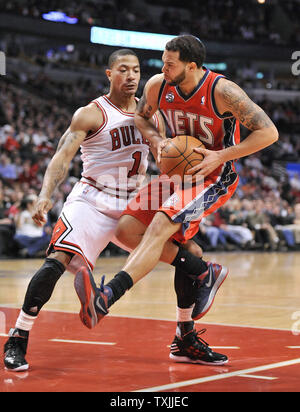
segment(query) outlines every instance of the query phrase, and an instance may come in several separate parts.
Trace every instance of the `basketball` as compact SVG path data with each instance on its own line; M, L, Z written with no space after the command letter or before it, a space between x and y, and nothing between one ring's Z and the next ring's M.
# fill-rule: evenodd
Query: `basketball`
M204 156L200 154L193 151L194 148L201 147L205 148L204 144L199 140L194 137L185 135L180 135L169 140L165 147L162 149L161 156L161 162L160 169L162 173L166 174L170 177L177 175L181 176L182 179L189 169L195 166L202 161Z

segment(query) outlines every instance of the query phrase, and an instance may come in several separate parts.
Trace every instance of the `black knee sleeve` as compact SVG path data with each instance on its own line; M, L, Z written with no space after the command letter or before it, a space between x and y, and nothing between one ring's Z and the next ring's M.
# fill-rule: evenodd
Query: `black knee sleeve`
M22 309L26 314L36 317L42 307L50 298L57 282L65 270L64 265L56 259L46 258L46 259L43 265L33 277L29 283L25 297L24 303Z
M189 276L195 279L199 274L204 273L207 269L207 264L202 258L195 255L191 253L187 250L180 246L178 252L175 258L171 264L172 265L188 274L187 276Z
M195 293L196 289L194 285L194 280L187 276L186 272L176 266L175 273L174 282L175 290L177 297L177 307L184 309L189 308L195 301Z

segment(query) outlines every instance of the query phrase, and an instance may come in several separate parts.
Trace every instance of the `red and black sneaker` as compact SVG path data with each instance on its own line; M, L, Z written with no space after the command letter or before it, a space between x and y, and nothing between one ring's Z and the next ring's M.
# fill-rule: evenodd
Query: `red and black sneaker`
M87 267L83 266L75 275L74 284L75 289L81 303L81 309L79 315L82 322L87 328L91 329L96 326L99 322L108 312L108 297L105 292L105 288L103 285L104 279L103 275L101 287L97 288L91 272L89 271Z
M196 283L197 290L196 295L195 303L192 314L192 319L197 320L201 318L208 312L212 305L218 290L226 278L229 272L227 268L216 263L212 263L208 262L208 270L197 278Z
M176 335L171 345L170 354L170 359L176 362L193 363L197 364L210 365L222 365L227 363L228 359L226 355L220 354L212 351L212 350L204 340L198 336L202 334L207 330L203 329L198 332L194 329L182 337Z

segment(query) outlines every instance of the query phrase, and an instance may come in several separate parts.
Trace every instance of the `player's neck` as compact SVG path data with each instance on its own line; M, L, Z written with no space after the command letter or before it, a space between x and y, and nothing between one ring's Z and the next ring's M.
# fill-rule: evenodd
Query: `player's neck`
M110 92L107 96L112 103L120 109L125 112L129 112L131 113L135 112L136 107L136 103L135 96L133 95L123 95Z
M197 86L205 74L206 71L202 68L199 68L191 77L187 78L187 76L184 81L179 84L179 87L182 93L186 94L184 95L189 95Z

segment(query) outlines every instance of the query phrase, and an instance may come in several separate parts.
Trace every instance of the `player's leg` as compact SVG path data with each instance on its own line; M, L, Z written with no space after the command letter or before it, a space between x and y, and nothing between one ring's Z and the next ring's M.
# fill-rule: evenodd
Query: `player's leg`
M93 313L97 314L99 320L108 313L108 308L114 303L141 278L151 271L161 258L163 252L167 242L173 234L177 231L181 224L174 224L164 212L157 212L146 230L139 244L130 254L122 270L109 282L106 285L102 284L99 290L96 286L92 274L85 269L81 270L76 274L75 281L75 288L82 303L83 310L87 317L91 317ZM207 265L202 259L194 255L185 249L169 241L168 252L163 260L168 263L185 271L192 276L196 276L203 272L207 271ZM92 327L87 325L87 321L83 323L88 327Z
M49 255L42 267L38 270L29 283L22 309L16 323L15 329L11 329L11 336L5 346L5 364L7 368L18 371L27 369L28 365L25 360L25 356L29 333L41 309L50 298L57 282L66 269L74 274L83 265L92 269L100 253L106 246L112 237L118 221L101 214L93 204L102 206L97 189L91 189L88 194L84 193L85 185L77 184L71 193L54 228L48 251ZM19 351L14 350L14 345L18 345ZM92 226L87 223L93 222ZM89 201L85 201L87 196Z
M225 355L214 352L208 346L199 336L199 332L196 332L194 321L192 316L197 289L194 279L188 276L184 270L177 266L175 270L174 285L177 298L176 321L176 333L170 348L170 359L176 362L181 362L198 363L210 365L221 365L227 363L228 359ZM144 231L146 230L146 225L129 215L125 215L120 220L116 234L123 243L130 244L132 249L139 243ZM178 253L178 245L169 240L165 243L160 261L169 261L168 254L175 255ZM202 258L202 250L194 241L190 240L183 245L184 249L198 258Z
M71 255L64 252L55 252L45 259L45 262L32 278L28 286L23 305L14 328L10 329L9 334L9 338L4 346L4 363L6 368L11 370L18 371L27 370L29 366L25 358L29 337L29 333L35 322L42 307L47 303L51 296L57 282L61 276L72 257Z
M180 190L175 192L176 202L171 202L169 207L164 203L158 212L149 207L149 186L142 190L136 198L143 207L133 213L142 214L149 224L140 244L131 252L122 270L106 285L102 284L100 289L96 288L92 280L91 274L79 273L77 277L77 293L87 296L87 291L93 290L94 301L90 301L91 305L90 310L96 311L99 320L108 313L108 308L115 302L140 279L152 270L161 257L166 243L173 234L179 234L180 241L192 238L197 231L203 213L218 207L221 198L225 199L224 192L229 192L222 182L211 186L208 181L205 188L201 188L197 196L186 196L186 191ZM165 261L182 270L197 281L200 286L204 284L205 288L199 287L196 304L193 311L193 319L197 319L203 316L210 308L219 287L227 275L228 271L220 265L208 264L200 258L196 257L183 248L175 245L167 256ZM233 184L230 179L225 179L226 183ZM193 186L190 191L194 192Z
M180 268L176 267L175 270L174 285L177 298L176 320L177 320L176 334L170 347L170 359L176 362L198 363L210 365L221 365L228 362L228 358L224 355L212 351L206 343L199 338L199 332L196 332L195 325L192 315L197 293L197 289L195 286L195 281L186 275L186 273ZM201 258L203 253L202 250L194 241L190 240L185 244L185 248L195 255Z
M147 228L139 244L130 254L122 270L110 281L105 285L103 280L100 289L97 288L91 272L83 268L77 272L74 283L75 289L82 305L81 312L84 316L81 316L82 321L88 328L92 328L98 322L108 313L108 308L116 301L139 280L153 269L159 260L165 243L178 229L179 225L175 225L162 213L158 213Z

